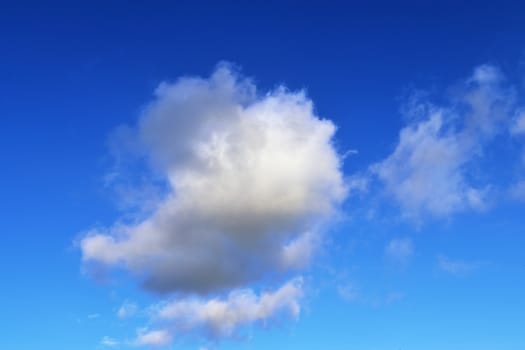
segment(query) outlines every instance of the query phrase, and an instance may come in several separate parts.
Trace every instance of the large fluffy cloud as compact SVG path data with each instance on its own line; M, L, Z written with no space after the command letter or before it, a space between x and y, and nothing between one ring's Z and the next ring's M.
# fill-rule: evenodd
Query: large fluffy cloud
M486 205L487 186L473 183L469 171L473 162L482 156L485 147L495 136L504 131L512 118L514 107L514 92L507 85L503 76L497 68L489 65L484 65L475 69L474 74L453 90L451 101L444 105L434 105L424 101L415 105L413 114L421 114L400 132L399 141L393 152L387 158L371 167L372 171L383 183L387 193L399 204L404 215L417 220L426 215L441 217L467 209L483 209ZM520 128L519 122L515 128Z
M265 277L296 269L308 263L316 245L321 227L337 212L337 206L345 197L346 191L341 172L341 160L332 143L335 127L333 123L316 115L311 101L301 92L290 92L281 87L263 95L259 94L250 80L242 77L227 65L220 65L208 79L185 77L173 83L162 83L155 92L155 98L145 109L139 121L129 134L156 171L164 176L168 189L163 199L155 203L153 212L144 218L89 232L80 242L83 260L109 266L123 267L143 279L145 286L151 290L169 292L210 293L260 280Z

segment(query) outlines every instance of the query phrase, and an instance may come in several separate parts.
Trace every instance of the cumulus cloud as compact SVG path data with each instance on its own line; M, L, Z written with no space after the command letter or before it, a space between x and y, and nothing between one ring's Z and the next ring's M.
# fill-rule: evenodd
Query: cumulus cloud
M127 134L127 142L134 145L164 179L168 189L149 216L126 223L119 222L109 228L92 230L79 242L84 262L126 269L143 279L146 289L163 292L209 293L258 281L267 276L294 270L307 265L318 244L318 236L323 227L333 216L347 192L341 170L341 158L331 142L336 128L333 123L316 115L312 103L303 92L291 92L282 87L261 96L252 81L241 76L228 65L220 65L208 79L189 77L182 78L173 83L163 83L156 89L154 100L146 107L137 124Z
M404 216L413 219L419 220L425 215L444 217L453 213L469 209L480 210L486 208L486 197L489 187L473 184L469 171L473 162L482 157L485 146L497 135L502 132L511 120L514 109L514 90L508 87L502 74L497 68L489 65L484 65L475 69L474 74L459 85L454 91L449 103L445 105L435 105L425 101L411 105L418 117L412 119L410 123L400 131L399 140L393 152L385 159L371 167L372 173L376 175L384 185L386 193L398 203Z
M388 258L397 263L406 264L410 260L414 253L414 246L412 240L408 238L399 238L397 239L393 239L389 242L385 248L385 253Z
M177 334L197 330L204 332L208 337L213 338L229 337L235 334L241 327L254 323L264 324L280 315L297 318L300 312L300 306L299 302L303 294L302 279L296 278L286 283L278 289L272 292L265 292L257 295L250 289L243 289L232 291L224 298L218 298L206 299L194 297L179 299L163 304L156 308L153 314L153 322L158 323L165 334Z

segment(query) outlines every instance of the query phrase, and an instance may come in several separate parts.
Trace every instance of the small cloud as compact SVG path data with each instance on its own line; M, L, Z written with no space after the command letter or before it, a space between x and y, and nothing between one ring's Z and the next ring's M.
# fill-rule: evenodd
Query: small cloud
M359 154L358 150L354 149L350 149L346 151L342 156L343 159L348 158L346 157L357 155Z
M414 253L414 246L412 240L408 238L401 238L397 239L394 239L389 242L385 248L385 254L390 260L395 262L399 264L407 264L413 255Z
M418 119L413 119L400 131L397 145L389 156L370 167L371 173L376 176L383 185L384 191L398 206L403 216L419 224L425 217L444 218L456 213L469 210L483 211L488 206L491 183L477 183L472 180L472 172L482 157L484 149L490 146L496 136L504 132L516 112L515 97L512 87L507 84L500 70L492 66L484 65L475 69L474 74L455 89L451 99L442 104L433 104L423 96L424 100L419 103L410 103L408 108L414 108L413 114L420 115ZM518 119L513 130L517 132L525 128L525 120Z
M366 295L362 294L355 286L347 284L348 285L342 285L337 288L337 292L342 299L347 302L357 303L374 309L379 308L386 307L401 300L405 297L404 293L394 291L394 292Z
M232 291L226 298L215 298L207 300L196 298L179 299L163 305L155 312L154 321L160 323L170 337L176 333L200 330L210 338L217 338L230 337L236 334L239 329L253 323L265 324L274 318L287 315L295 319L299 318L300 310L299 300L303 297L302 278L296 278L286 283L278 289L272 292L265 292L258 295L251 290L245 289Z
M350 302L354 302L358 300L359 300L360 296L358 291L356 287L352 285L348 284L340 286L339 286L337 290L341 298L346 301Z
M405 295L404 293L396 291L391 291L384 294L377 295L369 298L366 301L369 306L375 309L387 307L404 299Z
M388 293L385 299L386 304L390 304L401 300L405 297L405 294L400 292L391 292L389 293Z
M353 175L355 176L351 176L346 179L347 189L349 194L361 193L365 193L368 189L370 184L370 178L364 175Z
M117 316L122 319L129 318L135 315L139 307L135 304L130 302L124 302L118 310L117 312Z
M148 329L142 328L137 331L137 337L134 344L138 346L147 346L158 347L168 345L172 340L171 334L166 330L157 330L149 331Z
M474 262L467 262L459 260L455 260L441 254L438 258L438 267L443 271L455 275L463 275L467 274L480 267L480 263Z
M525 134L525 110L521 111L520 111L514 121L514 122L511 127L511 133L515 135L521 134Z
M106 347L115 347L119 345L121 343L115 339L111 338L105 335L101 341L101 345L105 346Z
M511 198L512 198L519 201L525 201L525 180L521 180L513 185L510 189L509 191Z
M86 317L89 319L96 319L100 317L100 314L96 313L92 313L94 314L90 314Z

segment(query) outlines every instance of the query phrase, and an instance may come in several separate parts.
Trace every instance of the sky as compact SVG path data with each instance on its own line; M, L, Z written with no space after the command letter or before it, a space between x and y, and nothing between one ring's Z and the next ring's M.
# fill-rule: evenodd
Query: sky
M0 1L0 162L0 208L1 348L17 350L192 349L470 350L525 349L525 262L524 257L525 165L525 7L518 2L450 1L357 2L67 1L22 1Z

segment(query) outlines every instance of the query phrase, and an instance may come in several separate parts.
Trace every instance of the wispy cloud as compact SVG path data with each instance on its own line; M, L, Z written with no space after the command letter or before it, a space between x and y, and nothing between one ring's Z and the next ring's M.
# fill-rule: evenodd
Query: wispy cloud
M117 316L122 319L129 318L133 316L137 313L138 309L138 306L134 303L127 301L121 305L117 311Z
M393 239L386 245L385 249L385 253L386 257L395 263L403 265L407 264L412 257L415 249L412 240L409 238L396 238L398 239Z
M116 347L120 345L120 342L117 340L107 336L104 336L102 340L101 341L101 345L105 346L106 347Z
M396 291L392 291L380 293L368 293L365 291L363 291L354 284L347 283L337 286L337 292L342 299L347 302L360 304L365 305L372 308L379 308L384 307L399 301L405 297L404 293Z
M522 172L521 176L515 183L511 185L508 191L512 199L521 201L525 201L525 171L523 171L525 164L525 149L523 149L521 159L522 164L521 165ZM517 114L516 118L511 126L510 131L517 139L524 140L525 132L525 111L521 109Z
M400 131L398 143L392 153L385 159L371 167L371 172L377 176L383 184L386 192L399 205L404 216L416 221L422 220L424 216L443 217L465 210L483 210L486 206L491 183L481 185L472 183L470 170L473 163L480 159L486 146L499 134L506 132L505 126L510 123L516 110L514 89L506 83L505 78L498 68L487 64L476 68L471 76L456 87L448 104L433 104L425 100L410 104L412 111L417 117L413 117L410 123Z
M226 298L214 298L210 299L194 298L179 299L162 304L153 311L152 322L160 325L160 329L168 330L172 334L181 334L195 330L199 330L211 338L229 337L235 334L238 329L255 322L265 324L273 318L281 314L287 315L295 319L300 315L300 300L303 296L302 279L298 278L285 284L273 292L265 292L259 295L248 289L232 291Z
M337 290L340 297L344 300L350 302L358 301L361 297L359 292L357 288L354 285L350 284L345 284L337 287Z
M519 180L519 181L515 183L510 187L509 191L510 195L513 199L521 201L525 201L525 180Z
M134 342L131 343L132 345L139 346L160 347L168 345L172 342L172 336L169 331L163 329L157 330L149 330L146 328L142 328L137 331L137 336Z
M479 268L482 264L478 262L470 262L454 259L448 257L443 255L439 255L437 260L438 266L442 271L455 275L465 275Z
M510 130L512 134L518 135L525 134L525 111L519 111L514 121L511 126Z

